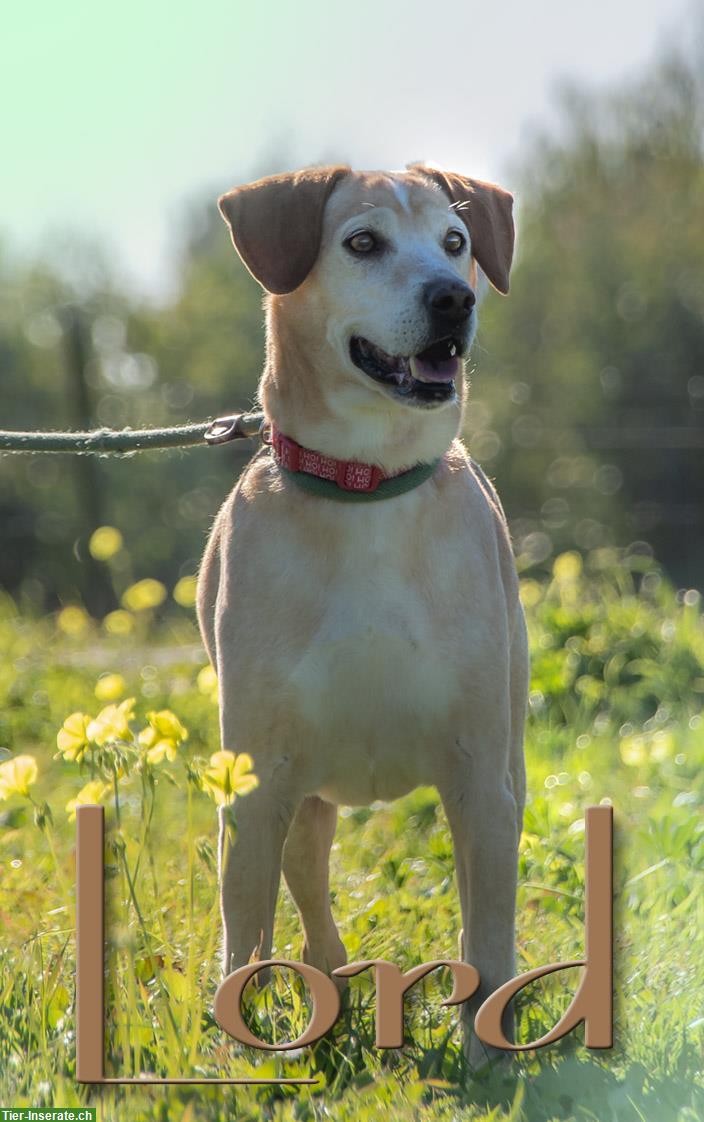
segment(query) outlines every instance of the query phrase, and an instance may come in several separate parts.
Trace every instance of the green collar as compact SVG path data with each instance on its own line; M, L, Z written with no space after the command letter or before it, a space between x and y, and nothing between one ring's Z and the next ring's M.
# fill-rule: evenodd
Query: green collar
M374 491L367 492L346 490L340 487L333 481L300 471L292 471L279 464L281 473L307 493L342 502L369 502L387 499L403 494L414 489L430 478L441 461L442 456L430 462L418 464L404 473L382 480Z

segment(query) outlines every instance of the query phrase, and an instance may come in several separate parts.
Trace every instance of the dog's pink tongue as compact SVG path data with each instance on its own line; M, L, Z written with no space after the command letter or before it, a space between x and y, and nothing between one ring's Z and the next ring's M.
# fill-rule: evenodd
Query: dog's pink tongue
M410 361L411 372L415 378L427 382L447 382L453 380L460 374L461 366L461 360L459 356L443 359L434 363L428 360L424 360L418 356L414 356Z

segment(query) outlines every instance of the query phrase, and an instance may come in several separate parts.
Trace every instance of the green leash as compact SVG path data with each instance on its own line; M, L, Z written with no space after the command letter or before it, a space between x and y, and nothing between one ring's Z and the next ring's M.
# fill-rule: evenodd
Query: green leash
M201 423L163 428L110 430L106 428L81 432L34 432L0 431L0 453L51 453L121 455L150 450L197 446L204 443L209 446L227 443L233 440L264 435L266 421L263 412L252 412L232 415ZM342 502L373 502L401 495L417 487L431 477L440 462L440 457L429 463L421 463L401 474L381 481L373 492L344 490L333 481L302 472L293 472L279 465L281 473L307 493Z
M106 428L82 432L30 432L0 431L0 452L21 453L123 454L154 449L164 449L195 446L203 443L214 445L228 442L234 439L260 435L264 422L264 413L258 412L232 415L207 422L164 428L110 430Z

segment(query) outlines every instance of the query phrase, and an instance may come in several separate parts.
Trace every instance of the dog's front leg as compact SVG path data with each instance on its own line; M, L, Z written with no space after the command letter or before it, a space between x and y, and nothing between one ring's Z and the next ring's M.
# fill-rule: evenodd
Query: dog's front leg
M453 838L463 925L461 944L463 960L477 967L481 979L478 991L462 1008L465 1053L472 1066L478 1066L497 1053L480 1042L473 1030L474 1017L481 1003L501 985L514 976L515 954L515 908L518 850L517 809L508 772L501 773L501 754L490 741L481 747L473 737L474 742L462 765L459 757L440 790ZM503 1024L507 1037L512 1038L512 1015L509 1011Z
M287 762L283 760L282 765L269 775L260 774L260 786L237 802L235 808L236 828L231 832L228 827L228 808L222 807L219 813L219 874L221 909L224 929L223 968L225 975L250 961L253 954L263 960L271 957L275 908L280 879L283 844L299 800L295 794Z

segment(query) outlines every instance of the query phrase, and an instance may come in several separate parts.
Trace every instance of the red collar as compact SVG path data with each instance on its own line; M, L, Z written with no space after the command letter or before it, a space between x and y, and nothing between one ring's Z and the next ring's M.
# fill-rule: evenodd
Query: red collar
M352 460L340 460L304 447L282 433L272 423L271 428L271 442L277 462L288 471L305 473L335 483L341 490L356 492L375 492L382 481L404 473L387 473L377 465L367 464Z

